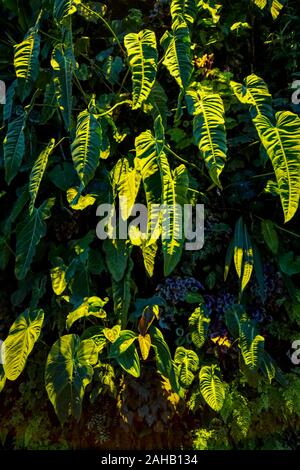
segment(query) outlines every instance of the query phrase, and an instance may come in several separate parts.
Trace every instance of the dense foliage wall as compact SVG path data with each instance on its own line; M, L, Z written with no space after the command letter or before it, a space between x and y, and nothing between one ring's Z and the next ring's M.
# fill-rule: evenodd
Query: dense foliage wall
M300 413L300 283L299 201L300 189L300 41L298 0L255 0L125 0L100 2L75 0L1 0L0 5L0 78L6 89L6 103L1 105L0 194L0 327L1 350L0 373L0 444L5 448L39 448L250 449L293 449L299 447ZM155 204L205 206L204 247L186 251L183 237L179 235L180 217L176 211L171 218L168 237L163 237L163 219L156 220L156 238L132 225L126 239L100 238L98 205L114 204L123 221L132 222L134 203L146 205L150 217L154 216ZM113 212L107 214L105 230L114 233Z

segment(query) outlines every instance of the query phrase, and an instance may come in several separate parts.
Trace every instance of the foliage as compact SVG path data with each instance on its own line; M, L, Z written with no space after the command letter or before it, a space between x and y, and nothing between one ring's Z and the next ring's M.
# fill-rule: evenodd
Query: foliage
M292 102L291 83L299 77L299 17L296 1L260 0L225 1L177 0L99 2L74 0L30 0L22 7L14 0L3 0L1 7L0 75L7 85L6 105L1 106L0 195L0 338L4 340L0 364L1 419L0 444L6 448L66 448L85 446L117 448L181 448L210 449L297 448L300 425L299 372L287 353L298 334L300 320L299 259L300 132L299 105ZM186 251L180 216L185 204L205 206L205 243L201 250ZM136 204L148 206L148 224L136 223ZM130 227L125 239L118 236L127 221ZM100 204L106 207L105 219L98 221ZM105 232L108 236L104 241L98 235Z

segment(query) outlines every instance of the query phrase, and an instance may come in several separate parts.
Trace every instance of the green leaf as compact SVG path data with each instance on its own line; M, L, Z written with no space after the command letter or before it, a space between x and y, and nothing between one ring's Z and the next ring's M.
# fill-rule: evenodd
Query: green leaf
M103 333L105 337L109 342L113 343L117 340L120 335L121 330L121 326L119 325L115 325L114 327L110 328L105 328L103 329Z
M20 315L19 315L11 327L8 336L4 342L4 363L3 365L6 378L13 381L19 377L26 365L27 359L40 335L41 329L44 319L44 313L42 309L33 311L27 310Z
M271 251L274 255L278 253L279 245L279 241L277 233L275 227L274 223L270 220L263 220L261 223L261 228L263 237L266 244Z
M14 80L11 85L7 88L6 95L6 102L3 107L3 122L7 122L11 120L12 113L13 109L14 99L16 91L17 84L17 80Z
M280 2L277 0L272 0L271 9L271 13L274 20L278 17L284 5Z
M94 296L83 300L85 301L81 305L74 310L68 314L66 321L66 326L68 330L71 328L75 321L77 321L82 318L86 318L92 316L96 318L104 319L107 316L105 311L103 308L106 304L108 302L108 298L102 299Z
M276 113L276 125L273 125L266 116L259 115L253 120L263 145L272 163L277 181L284 214L285 222L287 222L293 218L299 206L300 184L300 118L295 114L283 111Z
M300 273L300 256L295 256L294 252L291 251L280 255L279 260L279 264L281 271L289 276L291 276Z
M79 210L81 211L92 205L96 202L96 198L88 194L84 196L80 195L81 191L80 188L69 188L67 191L67 198L68 202L73 210Z
M92 326L86 329L85 329L83 333L80 338L81 341L88 339L90 339L95 343L97 352L101 353L107 343L107 339L103 333L104 329L103 327L99 326Z
M196 17L197 13L196 3L195 0L172 0L171 2L170 11L171 9L172 20L175 21L176 17L179 15L183 17L188 24L193 24Z
M69 16L73 14L77 11L77 5L81 3L81 0L54 0L53 14L54 18L58 21L61 21Z
M244 248L244 226L243 219L244 218L240 217L237 222L235 227L234 240L234 262L237 274L240 280L242 277L243 266Z
M59 296L60 295L64 292L67 286L66 273L66 267L61 260L61 263L57 266L51 269L50 274L51 278L52 288L55 294Z
M125 240L121 240L117 239L114 240L109 238L104 241L103 246L104 252L105 250L106 261L109 271L115 281L117 282L121 281L124 276L126 269L128 261L129 253L129 248Z
M189 184L189 179L187 170L185 166L181 165L175 169L173 176L166 164L163 169L163 200L164 208L162 214L162 246L164 258L164 275L168 277L175 268L180 260L182 253L184 241L183 226L183 215L184 205L188 203L187 195Z
M141 174L146 197L148 212L148 233L149 245L158 238L159 232L159 222L160 218L157 209L161 205L163 197L163 187L164 175L170 174L170 170L167 158L164 151L164 131L160 116L155 120L155 137L149 130L139 135L135 140L136 152L136 156L135 163L137 168Z
M241 281L241 291L243 292L250 280L252 275L253 269L254 264L253 249L252 243L245 224L244 225L244 248L243 269L243 273Z
M165 377L170 381L173 390L176 392L178 391L178 385L172 360L170 351L168 346L160 330L156 327L152 325L149 330L149 335L150 333L153 348L155 352L157 367L158 371Z
M233 305L225 310L225 322L228 329L230 333L234 338L238 338L240 334L240 325L242 318L246 318L246 314L244 309L242 305L238 304L234 305Z
M130 305L131 297L131 290L132 276L131 276L134 265L132 260L129 257L129 260L123 279L117 282L112 278L112 288L114 307L114 313L117 319L121 324L124 329L127 324L127 317Z
M201 8L208 11L210 13L212 20L214 24L218 23L220 19L220 11L223 5L216 2L218 1L214 0L197 0L197 5L198 9Z
M175 364L179 365L179 380L182 387L187 388L191 385L195 377L194 373L198 371L199 365L199 359L197 355L194 351L185 349L184 347L177 347L174 358Z
M202 157L209 172L211 179L217 186L221 187L219 177L224 168L227 156L226 132L225 128L224 111L224 104L219 94L203 92L199 86L198 87L189 89L187 93L187 99L190 99L193 103L194 112L193 131L195 142L199 149Z
M143 360L147 360L147 358L148 358L151 346L151 337L148 333L145 335L144 336L140 334L138 337L138 340L140 348L141 353Z
M48 161L48 159L52 152L55 146L55 139L51 139L49 143L45 149L41 153L37 159L34 163L30 176L29 187L29 192L31 200L29 208L30 215L33 212L34 206L39 189Z
M1 363L0 364L0 393L1 393L5 385L6 381L6 379L3 367ZM1 348L0 350L1 352Z
M91 382L93 375L93 369L92 365L96 364L98 357L97 349L95 343L90 339L81 342L77 335L65 335L55 342L51 349L47 359L45 371L45 383L48 396L60 421L64 423L70 415L78 421L80 419L82 408L82 402L86 387Z
M53 49L51 60L51 65L53 69L53 77L57 102L63 118L67 132L70 129L72 105L72 84L74 64L74 57L69 47L67 47L63 44L59 44Z
M137 338L137 334L129 330L122 330L120 335L115 342L111 345L110 352L109 356L115 359L118 363L126 372L135 377L140 377L140 361L137 350L134 344L132 344Z
M272 120L274 115L272 104L272 97L270 94L267 86L263 79L254 74L246 77L244 81L245 84L241 84L233 81L229 82L234 93L238 99L241 103L250 105L250 109L253 118L257 115L263 115L267 117Z
M245 289L251 278L253 270L254 263L253 248L251 240L246 226L243 221L243 217L240 217L237 222L235 227L234 242L234 260L236 271L241 282L241 293Z
M114 193L117 193L119 197L120 210L121 214L123 220L127 220L130 216L132 211L133 206L135 203L137 195L139 191L141 178L139 173L136 170L128 157L121 157L116 164L113 169L111 174L112 176L112 184Z
M27 113L23 112L20 115L9 123L7 133L3 143L4 151L4 156L5 178L7 184L10 184L17 174L22 162L24 156L25 150L25 136L24 132L26 124L27 117Z
M219 376L220 370L216 364L211 366L203 366L200 371L199 377L200 381L200 390L203 397L207 403L213 410L218 411L222 409L224 403L225 397L225 387L222 381Z
M20 95L22 102L28 96L31 90L32 83L37 79L39 72L39 62L40 40L38 32L36 28L32 28L21 43L14 46L14 66L19 85Z
M32 214L28 216L18 224L16 232L17 234L16 259L15 274L18 280L23 280L29 270L35 254L36 248L42 237L44 237L46 233L46 226L45 222L50 216L50 212L55 202L55 198L50 198L43 203L38 209L34 207Z
M41 113L40 121L41 125L45 125L51 118L55 112L57 107L57 100L55 90L55 86L53 81L52 81L46 85L45 90L42 110Z
M157 53L157 47L155 33L149 30L144 30L137 33L131 33L125 36L124 41L128 56L129 65L132 73L133 85L133 100L132 109L138 109L142 104L148 98L156 79L158 54Z
M191 331L191 338L193 342L197 348L201 348L204 344L206 340L208 329L210 322L210 318L207 317L204 304L200 304L199 308L196 308L189 318L189 324Z
M264 349L264 338L261 336L256 334L256 327L249 321L244 319L240 323L240 339L239 344L241 351L245 364L250 371L257 370L261 363L263 353Z
M161 40L161 44L165 52L163 63L167 68L180 87L185 90L189 84L191 78L193 67L192 68L191 43L189 29L182 15L177 15L172 24L172 32L167 31L163 36Z
M76 171L83 185L86 186L93 177L100 161L100 152L102 140L102 129L95 115L86 110L79 114L77 122L76 135L71 147L72 157Z
M151 90L150 94L147 100L143 104L143 112L151 114L154 121L157 117L161 116L162 120L163 126L167 126L167 117L170 113L168 107L168 98L163 88L157 80Z
M224 275L224 281L226 281L228 276L234 253L234 239L232 239L228 247L226 254L225 262Z

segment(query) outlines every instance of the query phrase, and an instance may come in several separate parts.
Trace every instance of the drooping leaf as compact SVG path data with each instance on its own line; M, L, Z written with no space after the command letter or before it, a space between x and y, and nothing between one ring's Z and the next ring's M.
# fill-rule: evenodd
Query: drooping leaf
M78 421L80 419L82 408L82 402L86 387L91 382L93 375L93 366L97 361L98 355L95 343L90 338L81 342L77 335L65 335L55 342L51 349L47 359L45 373L45 383L48 396L61 422L64 423L70 415Z
M120 209L121 215L123 220L127 220L131 214L133 206L136 200L140 185L140 175L132 164L129 158L125 157L121 157L118 161L112 171L112 184L114 192L118 194L119 198Z
M3 366L6 378L13 381L17 379L24 369L27 359L40 335L41 329L44 319L44 312L41 310L26 310L23 314L19 315L11 327L8 336L4 342L4 348L5 354Z
M247 320L240 321L240 339L239 344L241 351L245 364L249 369L250 371L257 370L261 363L264 347L264 338L257 334L256 327L251 322Z
M61 259L59 265L52 268L50 272L52 287L53 290L56 295L61 295L65 290L67 286L66 273L67 269L62 260Z
M59 44L53 49L51 60L51 65L53 69L53 78L55 89L57 103L62 115L67 132L70 128L72 107L72 84L74 65L74 59L71 49L63 44Z
M224 106L220 95L213 93L209 93L203 92L199 86L188 89L187 96L192 102L194 118L193 125L193 132L196 145L198 146L202 157L209 172L211 179L217 186L221 187L219 177L225 166L227 150L224 114Z
M6 381L6 379L3 367L1 363L1 360L0 363L0 393L1 393L5 385ZM1 351L1 344L0 346L0 353Z
M255 125L262 143L265 148L273 166L277 182L284 214L285 222L287 222L293 218L299 206L300 184L300 119L297 115L290 112L282 112L276 113L276 125L273 125L266 116L258 115L253 121Z
M149 30L144 30L137 33L131 33L125 36L124 42L128 55L129 64L131 69L133 82L133 100L132 109L136 109L140 108L143 102L148 98L156 79L157 65L158 56L157 51L157 47L155 33Z
M55 112L57 108L57 99L55 89L55 85L53 81L52 81L46 85L45 90L42 110L41 113L40 122L43 126L44 125L49 121Z
M86 110L78 116L76 132L76 136L71 146L72 156L75 168L82 183L85 187L92 178L93 178L99 163L101 143L102 141L102 129L95 115Z
M143 360L147 360L147 358L148 358L151 346L151 337L148 333L144 336L140 334L138 337L138 340Z
M241 282L241 293L245 289L251 278L253 270L254 263L253 248L251 240L245 223L244 222L242 217L240 217L237 222L235 227L234 240L233 244L234 246L234 262L237 274Z
M133 332L129 330L121 331L120 335L115 342L111 345L110 352L109 356L115 359L122 368L128 373L135 377L140 377L140 361L136 347L133 343L137 338L137 335ZM126 346L123 346L125 342Z
M17 174L22 162L23 157L25 153L25 136L24 132L26 124L27 116L27 112L22 112L20 115L9 123L7 133L3 143L4 151L4 157L5 177L7 184L10 184Z
M196 1L197 0L172 0L171 3L170 9L172 17L172 20L175 21L175 20L178 15L183 16L187 24L193 24L197 14Z
M22 42L14 46L14 66L19 85L20 95L22 101L29 95L33 82L37 79L39 72L39 63L40 37L37 28L31 29Z
M189 84L191 78L192 72L191 42L189 30L183 16L177 15L172 24L172 31L167 31L163 36L161 40L161 45L165 51L165 55L163 63L167 68L180 87L185 90Z
M53 13L54 18L59 21L61 21L69 16L73 14L77 11L77 5L81 3L81 0L54 0Z
M16 91L17 84L17 80L14 80L11 85L7 88L6 93L6 102L3 107L3 121L6 122L10 121L11 119L13 109L14 99Z
M81 211L92 205L96 202L96 198L88 194L84 196L80 194L81 190L77 190L80 188L69 188L67 191L67 198L68 202L73 210L79 210Z
M150 333L153 348L155 352L156 361L158 370L164 377L168 378L174 391L177 392L179 387L176 376L174 366L169 348L160 330L156 327L152 325L149 330L149 335Z
M109 271L116 282L121 281L124 276L126 269L128 261L129 253L129 248L125 240L121 240L117 239L114 240L110 239L106 239L103 244L104 249L106 257L106 261Z
M164 258L164 275L167 276L174 270L180 260L184 242L184 236L183 223L184 219L183 215L184 205L187 204L187 195L189 184L189 179L186 167L183 165L178 166L172 175L167 166L164 167L163 182L163 201L164 207L162 215L162 246Z
M122 279L118 282L112 279L112 290L114 306L114 313L116 318L121 324L124 329L127 324L127 317L130 305L131 297L131 285L132 281L131 274L134 266L133 262L129 257L129 261L124 275Z
M219 376L220 370L216 364L211 366L203 366L200 371L199 377L200 381L200 390L204 399L213 410L218 411L222 409L224 403L225 397L225 387L222 381Z
M238 83L233 81L229 82L234 93L241 103L250 105L250 110L253 118L254 117L261 114L267 117L272 120L274 115L272 104L272 97L264 80L254 74L253 74L246 77L243 84Z
M161 116L162 121L164 128L167 123L167 118L170 113L168 107L168 98L162 85L157 81L156 81L152 88L149 96L147 100L143 104L143 112L151 114L154 121L159 116Z
M33 212L34 206L39 189L48 161L49 157L51 154L55 146L55 139L51 139L49 143L45 149L41 152L37 159L34 163L30 176L29 187L29 192L31 200L29 208L30 215Z
M192 383L195 377L194 373L198 371L199 365L199 359L196 353L192 350L185 349L184 347L178 347L175 352L174 361L179 367L179 377L180 383L184 388L188 388Z
M189 318L189 324L191 331L191 338L193 342L197 348L201 348L204 344L206 340L208 329L210 323L210 319L206 313L204 304L200 304L198 308L197 307Z
M39 208L34 208L32 214L28 216L18 224L16 234L17 232L16 259L15 274L18 280L24 279L29 270L35 254L37 245L38 245L42 237L44 237L46 233L46 225L45 221L49 218L51 209L55 202L55 198L50 198L43 203Z

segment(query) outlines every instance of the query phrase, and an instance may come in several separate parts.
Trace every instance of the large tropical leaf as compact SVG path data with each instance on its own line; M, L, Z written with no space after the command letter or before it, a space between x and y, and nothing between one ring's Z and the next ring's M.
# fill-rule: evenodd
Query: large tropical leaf
M27 116L27 112L22 112L20 115L9 123L7 133L3 143L4 151L4 157L5 177L7 184L10 184L17 174L22 162L23 157L25 153L25 136L24 132L26 124Z
M164 257L164 275L167 276L173 271L180 260L184 243L183 216L184 205L187 204L187 195L189 184L189 179L186 167L181 165L176 168L172 175L167 166L165 168L168 173L164 173L163 198L164 207L162 217L162 245Z
M133 101L132 108L135 109L141 107L142 103L148 98L156 79L157 65L158 56L157 51L157 47L155 33L149 30L144 30L137 33L131 33L125 36L124 42L128 55L129 64L131 69L133 82Z
M135 140L136 150L136 157L135 162L137 167L141 173L144 188L146 195L148 214L148 237L151 233L151 242L158 238L159 232L158 230L160 217L160 206L163 200L163 193L164 175L170 174L170 170L167 158L164 151L165 140L164 139L164 131L160 116L155 120L155 137L149 130L139 135Z
M196 308L192 314L189 318L189 324L191 331L191 338L193 342L197 348L201 348L204 344L206 340L208 329L210 323L210 319L207 315L205 309L205 305L201 303L200 307Z
M152 346L155 352L157 367L158 371L165 377L168 378L174 391L178 392L178 387L179 387L175 372L174 364L173 364L170 351L168 346L160 330L156 327L152 325L149 330L149 333L151 337Z
M61 21L71 15L75 13L77 9L76 6L81 3L81 0L54 0L53 13L54 18L59 21Z
M30 175L29 188L29 193L31 199L29 211L31 215L32 214L35 202L39 189L48 161L48 159L52 152L54 148L55 144L55 139L51 139L49 143L45 149L41 153L37 159L34 164Z
M6 379L2 363L1 362L0 360L0 393L1 393L5 385L6 381ZM0 346L0 352L1 350L1 344Z
M72 105L72 84L74 65L74 58L71 49L63 44L59 44L53 49L51 60L51 65L53 69L53 77L57 102L59 108L62 114L66 130L70 130Z
M80 419L82 407L82 402L86 386L91 382L93 375L93 365L97 362L98 356L96 345L92 339L88 339L81 342L77 335L65 335L60 338L52 347L47 359L45 371L45 384L48 395L57 415L62 423L63 423L71 416L78 420Z
M246 366L251 370L257 370L261 363L263 355L264 347L264 338L257 334L256 328L254 324L248 320L244 320L240 322L240 337L239 344L244 361Z
M39 72L39 63L40 37L37 28L31 29L22 42L14 46L14 66L19 85L20 95L22 101L29 95L33 82L37 79Z
M200 371L199 377L200 381L200 390L204 399L213 410L218 411L222 409L224 403L225 397L225 387L222 381L219 376L220 370L216 364L211 366L203 366Z
M25 312L18 316L9 331L8 337L4 340L4 363L3 365L6 378L13 381L17 379L24 369L27 359L40 335L42 325L44 318L44 314L43 310L26 310Z
M131 375L135 377L140 377L140 361L136 346L132 343L137 339L137 335L133 332L128 330L123 330L125 331L121 331L120 336L116 340L111 346L109 356L115 359L122 368Z
M299 206L300 184L300 119L297 115L290 112L281 111L276 114L276 123L274 126L265 115L259 115L253 120L263 145L272 163L277 181L282 206L284 214L285 222L287 222L293 218Z
M179 367L179 377L180 383L184 388L188 388L192 383L195 377L194 373L198 371L199 365L199 359L196 353L192 350L185 349L184 347L178 347L175 352L174 361Z
M100 157L100 153L102 138L102 129L95 115L86 110L79 114L77 122L76 135L71 147L73 162L78 175L82 183L86 186L93 177L98 166Z
M51 209L55 202L55 198L50 198L43 203L39 208L34 208L31 215L29 215L22 221L18 224L16 232L17 236L16 257L15 273L18 280L24 279L30 267L35 254L36 248L42 237L44 237L46 233L46 225L45 220L49 219Z
M192 106L194 117L193 130L195 142L199 148L202 157L209 172L211 178L217 186L221 186L219 177L225 166L227 149L225 124L224 115L224 106L220 95L213 93L208 93L201 91L200 86L188 90L187 96L192 102Z
M120 212L123 220L127 220L131 214L133 206L136 200L137 195L140 187L140 182L141 178L139 173L133 165L128 157L121 157L118 161L112 171L112 184L114 192L119 195Z
M172 20L175 21L176 17L179 15L183 16L185 20L188 24L193 24L196 17L197 11L196 4L196 0L172 0L171 2L170 11L171 9Z
M133 262L129 257L129 262L127 263L127 267L123 277L120 281L116 281L112 278L112 291L114 307L114 313L117 321L121 323L122 327L125 328L127 324L127 317L130 305L131 297L131 285L132 281L131 274L134 266Z
M113 279L117 282L121 281L125 273L127 265L130 252L130 249L128 245L125 240L120 239L108 239L104 240L103 247L105 251L106 258L106 262L110 273Z
M246 77L243 84L238 83L233 81L229 82L234 93L241 103L250 105L250 110L253 118L254 117L259 114L262 114L266 116L270 119L272 119L274 115L272 105L272 97L264 80L254 74Z
M241 216L236 223L234 236L233 243L233 254L236 271L241 282L241 293L245 289L251 278L253 270L254 262L253 248L251 240L245 223L244 222ZM229 270L230 261L228 258L227 264Z
M164 64L167 68L178 84L182 89L186 89L189 84L191 78L192 72L191 42L189 29L183 16L177 15L172 24L172 32L168 31L164 34L161 40L161 44L165 51Z
M147 100L143 104L143 108L144 112L149 113L152 115L154 121L159 116L161 116L164 127L166 126L167 122L167 117L170 113L168 107L168 98L166 94L164 89L157 80L151 90L150 94Z

